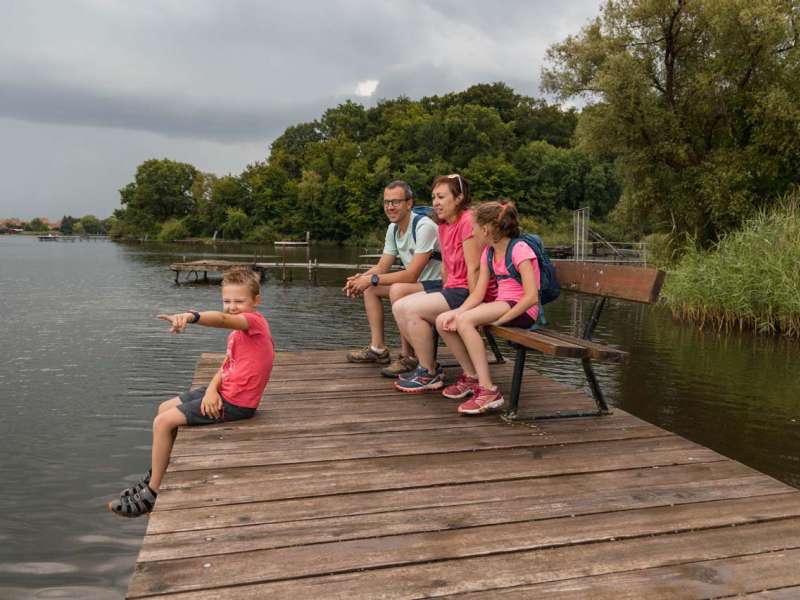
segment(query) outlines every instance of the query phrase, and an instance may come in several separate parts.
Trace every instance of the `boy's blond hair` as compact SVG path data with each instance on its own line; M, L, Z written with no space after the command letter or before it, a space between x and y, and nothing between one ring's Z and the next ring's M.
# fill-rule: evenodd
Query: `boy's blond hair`
M251 293L253 298L257 297L260 293L260 276L248 267L235 267L225 271L223 275L222 285L243 285L247 287Z

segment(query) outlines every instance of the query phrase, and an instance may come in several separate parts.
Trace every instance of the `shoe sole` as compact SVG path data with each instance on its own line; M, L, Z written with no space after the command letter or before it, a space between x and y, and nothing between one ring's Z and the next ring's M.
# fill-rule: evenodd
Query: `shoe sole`
M357 359L347 356L347 362L355 364L375 364L386 365L391 362L391 358L383 359L371 359L373 360L368 359L360 360L362 359Z
M106 505L107 509L114 515L126 518L138 518L144 516L149 516L150 512L138 514L130 514L117 512L112 509L112 505L114 501L109 501Z
M472 390L466 390L466 391L459 395L450 395L443 391L442 395L445 397L449 399L462 399L467 397L468 396L473 394Z
M491 410L499 409L503 407L506 402L502 399L485 405L479 409L471 410L462 410L459 406L458 412L461 414L475 415L476 414L482 414Z
M395 388L399 391L406 393L422 393L428 391L433 391L438 390L442 388L444 384L440 381L435 384L431 384L417 388L408 388L402 387L395 383Z

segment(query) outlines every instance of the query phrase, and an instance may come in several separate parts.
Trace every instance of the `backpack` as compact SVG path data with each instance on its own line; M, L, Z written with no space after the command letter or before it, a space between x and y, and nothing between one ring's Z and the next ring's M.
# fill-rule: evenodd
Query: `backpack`
M434 209L430 206L415 206L411 208L412 214L412 220L410 224L412 232L412 238L416 246L416 230L419 223L424 218L428 218L430 219ZM431 256L431 260L437 260L441 261L442 257L440 251L436 250L433 250ZM394 236L396 244L397 244L399 232L399 227L395 222L394 227Z
M513 264L511 259L513 248L517 243L526 243L533 251L537 259L540 272L539 294L541 306L557 299L560 293L560 288L557 278L555 268L545 250L540 237L534 234L523 233L518 237L509 241L506 252L505 263L509 275L495 275L493 266L494 258L494 248L490 245L488 249L488 264L490 275L498 279L512 277L521 284L523 279Z

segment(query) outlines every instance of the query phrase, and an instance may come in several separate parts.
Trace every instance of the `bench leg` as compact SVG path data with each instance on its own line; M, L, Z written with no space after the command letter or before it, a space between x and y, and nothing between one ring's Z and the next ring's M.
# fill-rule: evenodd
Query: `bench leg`
M493 335L484 327L484 333L491 349L493 353L497 364L502 364L506 362L500 351L496 341Z
M587 381L590 387L592 395L597 405L599 414L609 414L610 412L609 408L604 398L601 388L593 370L590 358L583 358L582 362Z
M515 418L517 413L525 362L526 358L527 349L523 346L518 345L517 348L513 372L511 399L509 408L506 415L510 418Z
M438 356L439 338L440 340L439 332L434 325L432 335L433 333L433 353L434 367L437 363Z

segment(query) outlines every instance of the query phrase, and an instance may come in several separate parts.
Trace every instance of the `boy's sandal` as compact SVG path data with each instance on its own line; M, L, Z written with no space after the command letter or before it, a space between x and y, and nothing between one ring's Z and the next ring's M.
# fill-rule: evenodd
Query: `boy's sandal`
M149 513L153 510L156 500L158 494L152 490L146 483L145 487L140 491L128 496L122 496L118 499L108 503L108 507L110 511L120 516L132 518L141 516Z
M120 493L120 497L127 496L131 496L140 491L144 489L149 483L152 472L150 468L137 482L130 486L126 488Z

